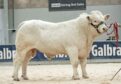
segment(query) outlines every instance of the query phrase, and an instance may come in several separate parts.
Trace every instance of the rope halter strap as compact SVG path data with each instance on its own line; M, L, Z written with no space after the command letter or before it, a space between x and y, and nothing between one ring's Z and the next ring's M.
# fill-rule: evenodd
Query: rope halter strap
M104 22L102 20L98 25L94 25L92 22L90 23L96 30L99 34L101 33L98 29L100 25L104 24Z

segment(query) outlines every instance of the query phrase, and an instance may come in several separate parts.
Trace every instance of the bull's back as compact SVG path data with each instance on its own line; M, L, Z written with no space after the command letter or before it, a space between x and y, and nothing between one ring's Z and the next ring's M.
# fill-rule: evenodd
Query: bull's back
M24 49L25 48L28 46L32 48L35 48L41 51L50 53L50 54L55 52L57 53L63 50L62 45L61 46L59 42L58 44L59 38L55 36L55 33L54 33L52 28L57 28L52 26L56 26L55 25L54 23L50 23L42 21L36 21L38 20L33 21L33 20L31 21L25 21L23 25L22 24L18 31L16 37L16 46L19 46L19 48L21 44L22 48L21 46L22 49L24 45Z
M78 42L79 42L77 38L78 36L79 35L75 33L77 33L73 27L76 27L71 24L70 25L63 23L65 24L61 23L51 23L39 20L32 20L30 21L25 21L25 22L20 28L17 34L16 42L17 44L25 46L26 45L32 48L36 48L37 49L40 51L51 54L56 54L61 53L65 54L65 48L66 46L70 46L78 44ZM22 43L21 41L22 39ZM70 26L71 25L73 26Z

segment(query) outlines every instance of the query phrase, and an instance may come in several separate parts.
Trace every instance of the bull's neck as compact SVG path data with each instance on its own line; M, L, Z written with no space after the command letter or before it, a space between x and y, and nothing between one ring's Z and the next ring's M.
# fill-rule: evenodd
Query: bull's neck
M84 32L82 33L86 35L86 37L88 37L90 39L96 40L94 39L99 36L99 34L96 30L96 29L92 27L94 26L91 26L89 22L86 18L87 17L83 18L77 18L77 20L79 27L79 31L83 32L82 31Z

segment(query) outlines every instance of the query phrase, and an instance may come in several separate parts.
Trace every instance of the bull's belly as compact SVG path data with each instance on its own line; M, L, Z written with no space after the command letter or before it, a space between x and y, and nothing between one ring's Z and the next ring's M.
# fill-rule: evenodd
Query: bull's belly
M51 47L46 45L44 46L45 45L36 47L37 50L43 53L44 53L48 56L53 56L59 54L67 54L64 48L56 46L52 47L54 46Z

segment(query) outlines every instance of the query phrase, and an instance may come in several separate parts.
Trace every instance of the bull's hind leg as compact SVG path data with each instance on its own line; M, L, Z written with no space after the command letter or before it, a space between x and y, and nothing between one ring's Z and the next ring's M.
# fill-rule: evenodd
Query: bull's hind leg
M79 75L77 70L78 66L78 49L75 47L69 47L67 50L68 56L69 54L70 59L73 69L73 75L72 79L77 80L81 79L79 77Z
M27 73L26 74L27 66L27 65L30 59L30 55L29 57L27 56L26 56L23 62L22 67L22 77L24 80L28 80Z
M28 80L27 73L27 65L30 60L31 60L32 56L35 56L36 52L36 49L31 49L33 50L28 51L22 65L22 76L24 80Z
M19 81L18 74L18 72L23 61L23 60L18 53L19 52L16 52L15 57L13 61L14 69L13 75L13 79L16 81Z

